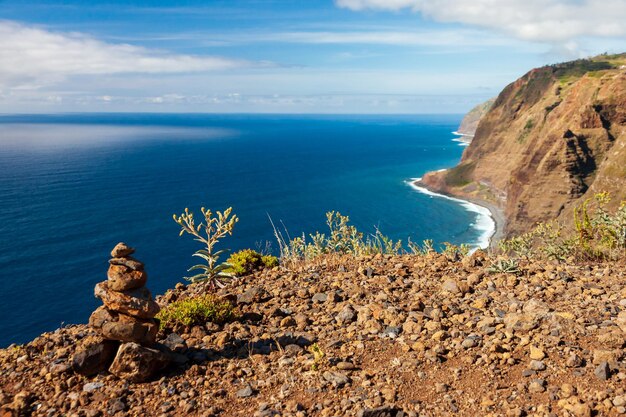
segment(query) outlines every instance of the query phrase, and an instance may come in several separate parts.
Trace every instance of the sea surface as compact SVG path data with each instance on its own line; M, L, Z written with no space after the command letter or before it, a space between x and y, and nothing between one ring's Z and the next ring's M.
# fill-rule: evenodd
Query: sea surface
M336 210L349 216L352 222L367 233L377 228L394 239L477 244L485 239L484 215L459 202L420 193L409 185L410 180L427 172L456 165L464 148L452 140L462 115L410 116L355 116L80 114L41 116L0 116L0 347L26 342L41 333L69 323L84 323L100 302L93 297L94 284L105 279L110 249L121 240L137 248L136 257L147 264L148 286L156 295L182 281L197 245L189 236L179 237L179 227L172 219L173 213L180 213L186 208L199 213L200 206L220 210L232 206L240 219L233 236L222 242L227 249L265 248L268 241L277 249L268 215L277 224L284 224L292 237L325 229L325 211Z

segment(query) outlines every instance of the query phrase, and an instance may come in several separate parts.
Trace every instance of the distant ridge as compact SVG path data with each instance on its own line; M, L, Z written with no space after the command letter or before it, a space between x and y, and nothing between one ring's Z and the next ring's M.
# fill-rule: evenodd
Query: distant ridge
M464 117L459 127L455 133L462 136L470 137L474 136L480 121L487 113L491 108L495 102L495 98L491 98L485 102L478 105L471 109Z

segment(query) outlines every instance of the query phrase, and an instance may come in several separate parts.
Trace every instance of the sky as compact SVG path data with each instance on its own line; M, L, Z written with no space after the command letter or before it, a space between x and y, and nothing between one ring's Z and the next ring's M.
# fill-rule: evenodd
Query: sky
M498 94L503 87L534 67L602 53L626 52L626 0L189 0L185 1L95 0L0 0L0 113L121 112L294 113L462 113L481 102Z

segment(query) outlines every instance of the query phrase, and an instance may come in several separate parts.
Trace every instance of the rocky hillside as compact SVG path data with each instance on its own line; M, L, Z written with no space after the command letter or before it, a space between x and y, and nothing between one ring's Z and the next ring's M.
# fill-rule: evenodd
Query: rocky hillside
M465 136L472 137L474 136L477 129L480 121L488 112L494 103L495 99L491 99L487 101L476 106L469 111L464 117L460 125L457 130L457 134L458 133Z
M549 262L523 261L506 273L492 266L493 261L480 251L461 260L452 260L441 254L348 258L337 268L330 269L322 264L295 273L275 268L244 277L218 294L236 302L239 313L232 321L219 325L208 321L158 334L158 343L149 349L133 343L123 344L115 359L125 356L126 360L107 371L99 362L106 356L102 349L87 356L79 353L100 338L105 326L72 325L42 335L26 345L0 350L0 416L299 416L347 416L380 417L456 415L463 416L567 416L618 415L626 413L626 370L625 353L626 317L625 264L561 265ZM176 300L190 299L207 291L206 285L180 286L157 299L162 309ZM161 370L140 350L167 352L171 364ZM134 334L116 331L113 339L132 340ZM137 376L147 371L160 370L147 381ZM87 366L92 369L88 377L77 371Z
M626 54L622 54L577 61L534 69L504 89L479 125L472 143L466 150L459 165L453 169L440 173L428 173L423 180L424 184L433 189L452 194L477 197L496 203L504 209L507 220L506 235L527 230L537 222L570 217L575 206L599 191L611 191L614 205L626 198L626 66Z

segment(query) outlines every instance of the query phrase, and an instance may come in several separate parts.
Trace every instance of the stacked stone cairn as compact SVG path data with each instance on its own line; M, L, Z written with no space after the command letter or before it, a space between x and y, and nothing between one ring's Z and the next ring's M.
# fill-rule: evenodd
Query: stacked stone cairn
M106 280L95 285L95 296L101 300L104 305L95 310L90 317L89 323L100 335L87 341L81 350L74 357L73 363L75 371L87 375L93 375L106 370L122 379L139 382L149 379L168 364L169 357L166 351L155 344L159 325L158 320L154 318L160 309L158 304L154 301L150 292L145 286L148 277L143 263L131 257L135 250L120 242L112 251Z

